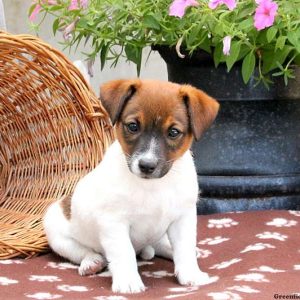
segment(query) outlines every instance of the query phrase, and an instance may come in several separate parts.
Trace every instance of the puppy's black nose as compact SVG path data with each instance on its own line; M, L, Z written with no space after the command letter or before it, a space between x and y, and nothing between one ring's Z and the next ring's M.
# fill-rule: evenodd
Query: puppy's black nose
M157 166L157 161L150 159L144 158L139 160L139 168L141 172L148 175L153 173Z

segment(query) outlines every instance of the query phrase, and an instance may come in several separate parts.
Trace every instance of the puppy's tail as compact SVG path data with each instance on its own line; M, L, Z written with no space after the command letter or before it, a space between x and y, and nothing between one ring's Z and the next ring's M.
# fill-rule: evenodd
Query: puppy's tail
M86 67L82 61L81 60L77 60L73 62L74 66L78 67L77 68L82 74L84 78L87 82L89 84L90 84L90 80L91 78Z

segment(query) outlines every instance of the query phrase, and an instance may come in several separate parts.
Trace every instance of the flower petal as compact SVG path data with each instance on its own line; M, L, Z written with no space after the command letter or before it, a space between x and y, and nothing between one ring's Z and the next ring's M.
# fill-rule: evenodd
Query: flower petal
M29 15L29 20L32 22L34 22L41 9L41 5L40 4L36 4L36 5L30 16Z
M223 54L227 56L231 55L230 54L231 42L231 36L225 36L223 39Z
M80 4L83 9L86 9L88 6L88 0L80 0Z
M235 0L224 0L224 4L228 7L229 10L233 10L236 6L236 4Z
M277 3L271 0L260 0L258 7L256 9L254 17L254 25L255 27L258 31L271 26L273 25L275 20L275 16L277 15L277 11L278 7Z
M70 7L69 5L68 10L74 10L79 9L78 2L78 0L71 0Z
M234 0L210 0L209 5L208 3L209 8L214 9L218 6L224 4L226 5L229 10L233 10L236 6L236 1Z
M184 16L186 8L190 6L196 6L200 4L195 0L174 0L171 4L169 8L169 15L171 16L175 16L181 18Z
M223 4L223 1L221 0L210 0L210 2L208 4L209 8L214 9L221 4Z

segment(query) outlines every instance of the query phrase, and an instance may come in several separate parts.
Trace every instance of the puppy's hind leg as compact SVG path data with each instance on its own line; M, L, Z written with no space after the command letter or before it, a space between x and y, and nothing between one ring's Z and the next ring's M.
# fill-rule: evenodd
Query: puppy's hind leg
M149 245L145 247L144 247L139 254L140 257L144 260L149 260L153 259L153 258L155 255L155 251L153 247Z
M76 240L71 237L70 232L70 224L63 214L58 203L54 203L48 210L45 216L44 221L44 227L49 244L53 251L59 255L67 259L76 264L80 265L78 271L80 275L86 275L93 274L100 271L105 267L107 263L105 259L102 255L96 253L91 249L81 244Z
M64 236L57 236L51 241L50 245L54 252L76 264L80 265L78 271L81 276L94 274L100 271L106 267L107 263L103 256L84 246L79 243L75 240L69 237Z
M167 234L164 234L162 238L153 246L155 251L155 255L158 256L172 260L173 260L173 251L168 237Z

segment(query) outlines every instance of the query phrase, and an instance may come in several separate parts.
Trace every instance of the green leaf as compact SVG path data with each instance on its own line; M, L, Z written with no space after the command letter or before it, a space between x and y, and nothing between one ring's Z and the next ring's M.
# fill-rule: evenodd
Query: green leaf
M143 21L143 25L151 29L160 30L161 27L159 23L153 15L145 15Z
M232 42L231 44L230 55L226 57L226 59L227 71L229 72L234 64L238 59L238 57L240 52L241 44L240 42Z
M253 27L253 22L252 18L248 18L244 20L239 24L238 29L239 27L239 31L240 30L252 29Z
M50 5L52 6L48 6L47 9L49 11L53 12L58 11L62 9L62 6L60 5Z
M28 16L31 16L32 13L35 8L38 4L32 4L29 9L28 12Z
M201 40L201 42L198 47L201 49L205 50L206 52L211 53L211 49L210 40L208 36L206 34L204 38L204 39Z
M59 19L57 19L59 18L55 19L52 25L52 30L54 35L56 35L57 29L58 31L59 23Z
M277 64L278 63L283 64L289 54L293 49L293 47L291 46L285 45L283 49L281 50L276 50L275 52L271 50L272 51L267 51L263 52L263 58L262 56L263 64L263 73L267 73L274 69L278 67Z
M86 19L84 18L80 18L77 24L76 25L77 28L81 28L85 30L87 30L89 27Z
M274 27L271 27L267 30L267 34L266 35L268 43L270 43L275 37L278 31L278 29Z
M300 54L300 30L297 31L296 32L294 31L290 31L287 35L287 37L289 41L296 49Z
M275 49L275 50L279 49L282 50L285 45L285 44L287 37L285 36L281 36L279 37L278 38L276 42Z
M300 65L300 54L296 56L294 60L294 61L296 65Z
M255 58L254 51L252 51L248 54L247 54L243 61L242 66L242 74L243 80L245 84L248 83L249 80L251 76L252 75L255 68L256 59Z
M218 23L214 28L214 30L215 34L221 36L221 38L224 34L224 30L223 26L224 27L222 23Z
M107 56L109 48L109 44L107 44L103 43L100 53L101 70L102 71L105 65L105 63Z
M142 48L134 45L130 44L127 43L125 46L125 53L128 60L133 62L136 64L137 68L137 73L139 77L140 72L142 56Z
M222 46L219 44L215 47L213 55L215 66L216 68L220 63L221 61L222 63L223 54L222 50Z
M190 32L188 34L186 38L186 42L188 47L193 45L194 41L197 39L200 31L198 27L193 27L195 28L192 28Z

